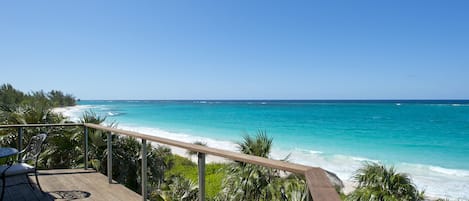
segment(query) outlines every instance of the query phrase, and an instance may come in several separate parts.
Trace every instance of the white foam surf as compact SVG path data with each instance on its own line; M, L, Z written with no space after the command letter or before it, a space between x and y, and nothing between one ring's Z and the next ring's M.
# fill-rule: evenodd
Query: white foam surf
M437 197L446 198L450 200L469 200L469 170L461 170L421 164L397 163L393 164L398 172L403 172L409 174L419 190L425 190L425 194L432 197ZM319 150L309 149L281 149L274 146L271 155L272 159L283 159L289 155L290 162L319 167L335 173L343 180L347 183L352 183L353 174L366 162L380 162L380 161L362 157L325 153ZM137 125L125 124L125 122L119 122L119 128L170 139L191 143L198 141L204 142L210 147L236 152L239 150L235 142L198 136L187 133L170 132L162 129ZM107 109L103 106L90 106L83 105L79 106L54 109L55 112L59 112L73 120L79 119L84 111L94 108L103 110Z
M465 170L459 170L427 165L399 163L394 165L398 172L404 172L409 174L419 190L424 190L427 195L433 197L440 197L447 198L451 200L465 199L469 199L469 192L465 189L469 189L469 171ZM288 161L301 164L320 167L329 171L336 173L340 178L348 183L353 183L352 178L354 173L366 162L375 162L379 163L380 161L362 157L351 156L336 154L329 154L314 150L297 149L289 150L276 149L274 145L271 155L271 158L279 160L285 159L286 156L289 156ZM185 133L175 133L156 128L125 125L120 126L120 128L180 141L191 143L198 141L205 142L210 147L236 152L239 150L235 142L221 140L192 135Z
M119 124L118 128L125 130L133 131L154 136L175 140L184 142L189 143L193 143L198 141L203 142L209 147L226 150L233 151L237 151L238 149L235 143L229 141L217 140L210 138L190 135L185 133L178 133L166 131L158 128L149 127L135 126L131 125Z
M94 106L88 105L77 105L79 106L60 107L54 108L53 107L52 112L61 114L65 117L69 118L71 121L75 121L75 122L79 121L82 116L83 112L88 110L94 108Z

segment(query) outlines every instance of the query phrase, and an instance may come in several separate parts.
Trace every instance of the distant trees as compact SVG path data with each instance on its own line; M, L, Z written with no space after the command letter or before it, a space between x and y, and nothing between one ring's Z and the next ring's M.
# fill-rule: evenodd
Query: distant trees
M60 99L51 100L48 95L42 91L27 93L22 92L16 89L10 84L4 84L0 86L0 124L31 124L48 122L46 123L59 123L66 120L61 114L57 114L50 112L53 107L62 106L58 103L55 103ZM1 143L5 145L16 147L17 136L10 133L15 132L14 129L0 129ZM45 130L42 128L31 128L27 129L24 129L23 133L24 139L27 142L31 136ZM73 132L63 131L61 135L66 135L70 140L61 141L57 136L50 137L50 141L52 141L72 143ZM64 161L63 158L57 158L56 161L62 161L64 166L72 166L73 161ZM74 105L76 103L67 99L75 99L70 95L64 95L62 99L67 100L70 105ZM61 128L50 128L48 132L53 133ZM43 163L53 162L54 159L48 159L48 162ZM62 149L65 150L70 151L70 149Z
M55 107L73 106L76 105L75 97L70 94L65 94L62 92L57 90L53 90L47 93L43 91L39 91L27 93L22 92L16 89L10 84L4 84L0 86L0 107L5 108L12 110L18 107L22 106L26 106L43 107L49 109Z
M76 105L75 98L73 95L69 94L65 94L64 96L63 92L55 90L51 90L47 95L48 99L52 102L53 106L58 107L68 106L72 106Z
M11 84L3 84L0 88L0 105L14 105L18 104L25 99L25 95L24 93L20 91L15 89Z
M0 124L26 124L49 123L60 123L69 121L60 114L51 112L52 108L64 106L71 106L75 105L75 98L71 95L55 90L46 93L43 91L31 92L26 94L16 89L11 84L4 84L0 86ZM141 175L141 161L142 157L140 152L142 144L134 138L122 136L113 135L112 140L107 138L107 132L91 129L89 131L89 161L92 167L103 173L107 173L107 142L110 140L113 148L113 155L114 159L112 175L114 179L135 191L140 191L141 185L140 181ZM83 167L84 158L83 141L83 129L75 127L55 127L43 128L45 127L29 128L24 127L22 131L23 135L23 139L26 143L32 136L42 132L48 132L48 138L47 143L40 157L38 165L42 168L70 168ZM148 153L147 157L149 182L152 188L159 188L165 180L164 174L166 170L170 168L172 164L172 157L171 150L167 147L160 146L154 147L147 143L148 149ZM17 129L0 129L0 146L17 147ZM83 115L80 122L87 123L104 124L107 117L100 117L91 111L87 111ZM111 123L107 126L116 127L116 123ZM184 182L180 178L174 182Z

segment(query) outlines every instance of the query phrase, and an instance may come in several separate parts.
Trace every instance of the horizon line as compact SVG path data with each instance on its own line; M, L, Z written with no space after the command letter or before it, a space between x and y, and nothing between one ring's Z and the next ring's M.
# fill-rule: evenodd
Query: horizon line
M77 98L77 101L469 101L469 99L81 99Z

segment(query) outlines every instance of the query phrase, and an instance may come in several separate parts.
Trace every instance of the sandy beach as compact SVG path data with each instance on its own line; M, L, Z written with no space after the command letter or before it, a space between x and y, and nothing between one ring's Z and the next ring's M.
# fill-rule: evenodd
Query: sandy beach
M193 143L197 141L205 142L209 148L210 147L225 150L236 152L237 151L237 147L235 143L231 142L215 140L213 139L200 137L188 136L176 133L172 133L154 128L137 127L125 125L126 122L119 122L118 128L125 130L129 130L141 133L184 142L189 143ZM61 114L73 121L78 121L80 116L83 111L90 109L90 106L75 106L73 107L68 107L54 108L53 112ZM190 157L187 153L187 150L177 147L152 142L152 145L155 146L161 145L171 147L172 153L189 159L195 163L197 163L197 157L195 156ZM348 178L341 178L344 185L342 192L346 194L350 193L354 190L356 185ZM210 155L206 155L206 163L229 163L233 161L224 158ZM436 198L432 196L428 196L426 200L436 200ZM274 155L277 159L285 156Z
M167 146L171 148L173 154L175 154L189 159L195 163L197 163L197 156L189 157L186 150L184 149L172 146ZM228 163L233 161L224 158L210 155L206 155L206 163ZM344 187L342 190L343 193L347 194L355 190L355 186L353 182L352 181L342 180ZM159 143L154 143L153 141L152 145L155 146L159 145ZM166 146L168 145L164 145L162 146Z
M79 120L77 115L87 108L86 106L75 106L71 107L59 107L52 110L55 113L59 113L66 117L70 118L73 122ZM170 146L154 142L150 143L155 147L159 145L166 146L171 148L172 153L188 159L196 163L198 162L196 156L191 157L187 154L187 150L178 147ZM206 163L228 163L233 161L221 157L210 155L206 155ZM354 185L352 181L342 180L344 184L343 192L346 194L351 192L355 189ZM216 148L222 149L230 151L234 151L233 149L235 145L226 146L226 143L221 145L215 145L215 149ZM177 138L181 136L174 136L172 137L168 137L168 139L179 140L186 142L189 142L189 141L182 139ZM150 133L144 133L142 134L154 135L160 137L165 137L160 134ZM210 141L211 142L206 144L211 148L215 141ZM129 128L124 126L119 129L130 130ZM203 141L205 140L200 140Z

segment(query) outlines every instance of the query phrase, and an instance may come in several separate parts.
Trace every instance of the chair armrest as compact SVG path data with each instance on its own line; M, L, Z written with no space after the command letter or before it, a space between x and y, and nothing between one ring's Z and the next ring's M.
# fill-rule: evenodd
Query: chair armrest
M22 161L24 160L20 159L20 155L23 155L26 151L24 148L21 152L20 150L16 155L16 158L15 162L24 162Z
M25 152L26 150L25 149L20 151L16 154L21 154Z
M1 169L3 169L1 173L2 178L6 177L5 176L6 171L11 167L12 167L12 163L13 165L12 161L8 162L7 161L7 165L2 165L0 168Z

